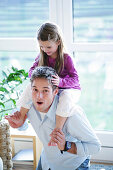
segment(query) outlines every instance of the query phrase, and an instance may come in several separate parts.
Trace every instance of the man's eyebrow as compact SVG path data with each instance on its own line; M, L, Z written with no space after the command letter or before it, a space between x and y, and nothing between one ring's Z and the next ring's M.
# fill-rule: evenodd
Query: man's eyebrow
M43 88L50 89L49 87L41 87ZM36 88L38 87L36 86L31 86Z
M31 87L35 87L37 86L33 86Z
M42 87L44 88L51 89L48 87Z

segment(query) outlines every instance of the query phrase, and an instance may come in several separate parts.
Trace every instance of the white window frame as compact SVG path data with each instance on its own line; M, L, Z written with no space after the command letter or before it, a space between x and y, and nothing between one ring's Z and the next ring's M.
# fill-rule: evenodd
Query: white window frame
M73 36L72 27L73 29L72 20L72 0L49 0L50 20L51 21L57 23L61 28L63 32L65 41L69 51L72 55L73 51L85 52L92 51L100 51L104 52L106 51L113 52L113 43L73 43ZM28 51L26 52L33 51L38 51L37 44L37 40L34 38L0 38L0 51L24 51ZM112 162L113 164L113 132L99 131L97 132L96 132L100 139L102 144L102 149L100 153L92 157L92 159L97 161Z

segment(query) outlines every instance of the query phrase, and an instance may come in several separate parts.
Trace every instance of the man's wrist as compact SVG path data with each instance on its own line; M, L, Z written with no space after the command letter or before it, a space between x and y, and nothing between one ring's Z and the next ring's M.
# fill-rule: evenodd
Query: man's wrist
M63 153L64 152L66 151L73 154L77 154L77 150L76 145L75 143L66 141L64 150L61 150L62 155Z
M63 150L64 152L69 150L70 148L71 150L71 142L67 141L65 143L64 149L60 151L62 152L60 153L63 153Z

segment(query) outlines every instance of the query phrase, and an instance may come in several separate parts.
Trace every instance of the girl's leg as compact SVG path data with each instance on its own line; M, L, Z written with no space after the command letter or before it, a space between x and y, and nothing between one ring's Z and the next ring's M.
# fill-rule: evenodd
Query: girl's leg
M23 107L20 108L21 117L22 121L25 117L25 116L29 110L30 109L27 109Z
M21 107L28 109L30 109L32 102L32 94L31 87L31 83L28 83L27 87L25 88L19 99L16 104L18 105L16 106L20 108Z
M25 89L17 102L17 107L21 108L20 109L21 117L22 120L23 118L24 120L25 116L29 110L31 106L32 102L31 88L31 84L29 82L27 86Z
M66 89L62 91L59 96L59 101L56 112L56 115L63 117L70 117L71 115L70 116L70 111L74 105L75 106L78 102L81 94L81 91L80 90L72 89Z
M54 128L58 128L62 129L67 118L68 117L72 116L70 114L70 110L78 101L80 97L81 92L80 90L72 89L67 89L65 90L64 90L60 93L58 107L57 105L56 116L56 127ZM52 140L50 140L50 142L47 144L50 146L56 146L56 144L52 142Z
M62 117L58 115L56 115L56 127L54 128L58 128L62 129L65 122L67 118L68 117Z

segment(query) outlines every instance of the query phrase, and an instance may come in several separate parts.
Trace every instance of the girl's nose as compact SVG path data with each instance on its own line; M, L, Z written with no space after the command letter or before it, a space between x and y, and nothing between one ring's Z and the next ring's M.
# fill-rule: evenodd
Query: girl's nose
M46 52L46 48L43 48L43 51Z

